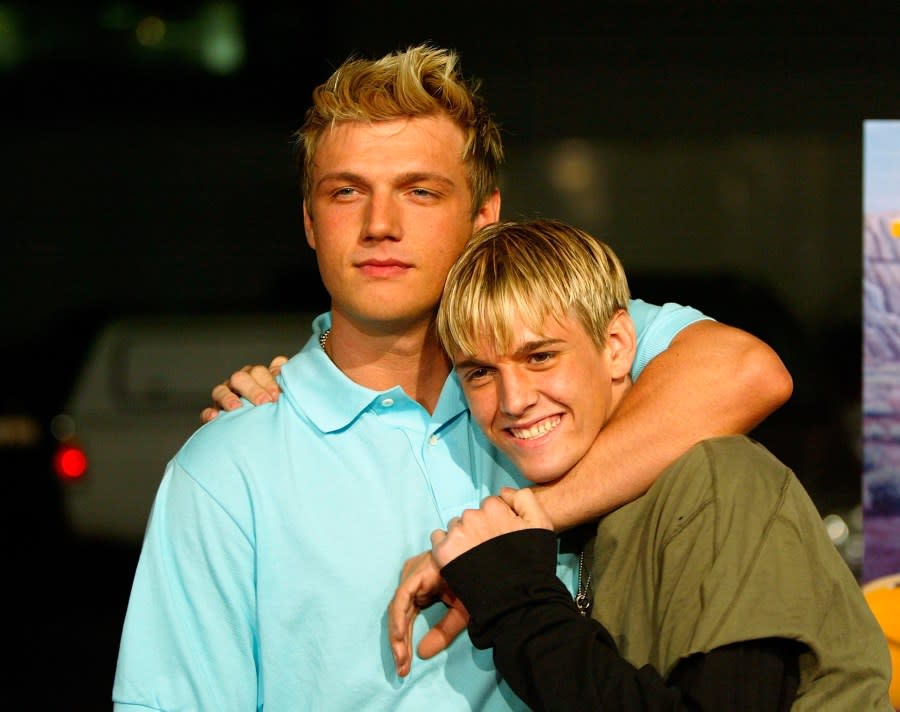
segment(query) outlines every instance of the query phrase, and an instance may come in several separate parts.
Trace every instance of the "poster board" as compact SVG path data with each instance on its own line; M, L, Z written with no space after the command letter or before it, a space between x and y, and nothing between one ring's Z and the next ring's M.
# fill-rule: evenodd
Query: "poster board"
M863 218L863 462L862 487L864 554L862 572L863 582L900 572L900 120L870 120L863 123Z

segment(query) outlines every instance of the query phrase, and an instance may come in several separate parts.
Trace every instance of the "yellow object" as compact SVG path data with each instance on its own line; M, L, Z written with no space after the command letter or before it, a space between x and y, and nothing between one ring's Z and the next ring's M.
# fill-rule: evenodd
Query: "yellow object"
M889 690L890 700L895 709L900 710L900 573L868 581L862 588L864 595L874 615L884 632L887 639L892 665L892 678Z
M891 221L890 226L890 232L892 236L896 238L900 238L900 219L896 219Z

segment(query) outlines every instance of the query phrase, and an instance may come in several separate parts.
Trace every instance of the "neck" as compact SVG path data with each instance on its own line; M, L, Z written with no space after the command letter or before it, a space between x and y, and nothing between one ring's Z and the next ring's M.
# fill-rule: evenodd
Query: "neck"
M327 354L343 373L362 386L380 391L399 386L430 413L434 410L450 369L450 364L438 342L433 326L433 320L400 329L372 328L353 323L333 311L332 316L332 328L324 347Z

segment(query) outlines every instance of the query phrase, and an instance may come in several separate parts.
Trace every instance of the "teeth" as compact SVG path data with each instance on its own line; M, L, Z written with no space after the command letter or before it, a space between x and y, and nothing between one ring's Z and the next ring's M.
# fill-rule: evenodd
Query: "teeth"
M559 424L562 417L557 415L543 420L528 428L510 428L510 432L517 438L529 440L536 438L556 428Z

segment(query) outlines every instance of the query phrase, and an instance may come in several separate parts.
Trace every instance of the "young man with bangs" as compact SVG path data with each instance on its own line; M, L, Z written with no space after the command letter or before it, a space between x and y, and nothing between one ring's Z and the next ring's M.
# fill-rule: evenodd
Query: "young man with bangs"
M421 45L374 60L349 59L313 92L313 103L297 136L305 231L331 299L331 309L316 320L308 343L279 370L280 397L265 407L232 409L197 431L168 464L153 506L124 624L113 694L116 709L375 709L396 710L521 709L525 705L498 679L489 653L475 650L464 636L401 679L396 675L382 617L403 561L426 547L430 531L503 487L525 484L515 469L475 427L434 329L435 312L447 272L474 232L500 218L497 172L503 156L499 132L474 85L462 76L455 52ZM629 305L641 336L636 369L643 374L581 469L539 494L559 529L589 519L640 494L665 466L701 438L751 429L791 394L791 379L773 351L755 337L677 305L654 306L636 301ZM557 572L575 586L575 556L561 555ZM429 612L415 624L418 635L438 620ZM228 410L235 405L224 386L216 391Z
M402 586L390 614L395 631L408 629L410 594L423 605L443 593L471 616L467 629L477 648L492 648L497 669L533 710L704 710L722 712L889 710L890 663L885 639L852 574L827 535L816 508L793 473L757 443L742 435L703 440L668 467L644 495L601 518L585 540L585 557L575 598L555 574L557 544L551 519L530 489L505 489L433 533L431 555L450 588L449 595L436 579L422 580L414 591ZM635 327L629 315L629 289L622 265L608 246L584 232L556 220L493 224L475 235L449 273L437 318L437 331L452 360L474 421L530 482L545 484L563 476L583 457L632 387L630 374L636 350ZM408 640L397 656L408 671Z

